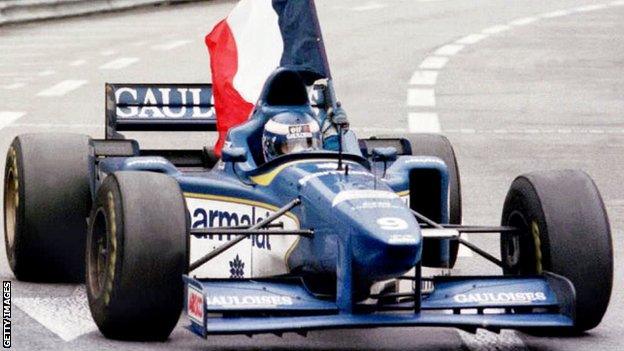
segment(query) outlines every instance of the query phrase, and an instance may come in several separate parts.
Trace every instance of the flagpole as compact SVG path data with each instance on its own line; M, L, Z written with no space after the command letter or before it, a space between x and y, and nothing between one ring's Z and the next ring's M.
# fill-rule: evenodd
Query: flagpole
M343 131L348 128L348 121L343 109L340 108L340 104L337 99L327 55L325 47L319 19L314 0L309 0L310 11L314 19L316 33L317 39L320 43L319 48L320 54L327 78L327 97L329 100L329 104L331 107L331 111L329 116L337 128L338 136L338 156L338 170L343 170L342 162L343 148Z
M320 45L318 45L321 57L325 72L327 76L327 85L329 101L331 107L334 111L338 108L338 103L336 95L330 68L326 51L318 14L314 0L309 0L310 11L314 19L316 35Z

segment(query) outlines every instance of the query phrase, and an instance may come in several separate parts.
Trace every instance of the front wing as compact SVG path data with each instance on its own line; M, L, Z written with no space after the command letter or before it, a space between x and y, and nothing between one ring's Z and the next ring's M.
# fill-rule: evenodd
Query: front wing
M189 329L202 337L212 334L247 334L295 332L304 333L310 330L348 328L359 328L405 326L428 326L455 327L467 330L482 328L491 330L566 327L572 327L574 323L575 290L570 281L551 272L539 276L525 277L502 276L472 277L433 277L433 291L421 295L420 308L408 297L383 302L365 302L355 305L352 311L341 311L333 300L329 298L315 296L306 288L301 279L293 277L236 280L214 279L197 279L185 276L186 292L185 310L191 322Z

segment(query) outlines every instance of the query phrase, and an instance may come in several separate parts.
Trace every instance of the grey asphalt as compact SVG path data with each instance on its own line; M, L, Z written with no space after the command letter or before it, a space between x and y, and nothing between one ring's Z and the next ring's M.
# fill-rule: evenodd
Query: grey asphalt
M462 177L465 224L497 224L508 186L516 175L532 170L580 167L594 178L603 195L612 224L615 259L615 286L608 312L599 327L578 338L540 338L517 333L524 345L507 345L503 340L480 344L484 349L619 350L624 341L622 316L624 273L618 264L623 253L624 209L624 164L622 156L624 148L624 6L604 9L540 21L489 37L458 52L440 73L436 87L437 106L425 109L439 114L443 134L447 135L455 146ZM234 6L232 1L215 1L202 3L0 28L0 111L26 111L26 115L0 130L0 153L5 151L14 135L27 132L71 131L103 136L104 82L159 82L198 83L211 81L203 36ZM318 0L318 6L338 94L348 112L353 126L371 134L407 128L407 113L420 111L406 105L408 81L423 59L439 47L493 25L504 24L515 19L598 2L563 0L545 1L465 0L415 1L411 0L341 1ZM455 329L410 328L311 332L306 339L298 335L246 337L212 337L203 341L182 328L183 319L167 343L148 344L108 341L95 331L66 342L15 306L13 312L13 348L22 350L41 349L120 349L137 350L160 349L380 349L453 350L470 348ZM48 298L70 296L76 287L14 283L14 297ZM160 135L142 135L138 138L147 146L200 146L213 140L206 135L188 136L177 133L168 139ZM64 80L85 80L84 86L59 97L40 97L37 93ZM471 256L459 265L461 272L497 272L490 264ZM99 66L122 57L138 57L138 62L118 70L101 70ZM472 241L496 254L499 239L471 237ZM1 247L0 279L14 280ZM171 50L158 50L151 47L184 40L192 41ZM86 61L80 66L69 65L76 60Z

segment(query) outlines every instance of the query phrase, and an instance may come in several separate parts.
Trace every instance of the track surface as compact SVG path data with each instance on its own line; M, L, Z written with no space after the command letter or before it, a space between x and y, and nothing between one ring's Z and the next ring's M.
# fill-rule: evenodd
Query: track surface
M318 5L337 88L354 127L364 134L413 131L438 128L454 142L462 174L465 223L497 224L506 190L515 176L531 170L579 167L593 176L605 199L612 224L616 262L614 291L606 317L598 328L579 338L538 338L508 331L500 335L481 333L475 337L449 329L390 329L314 332L308 336L212 337L207 341L198 339L182 328L183 319L167 343L154 344L110 342L95 331L86 311L84 294L80 287L13 283L13 348L18 349L194 349L404 349L437 350L472 349L617 350L623 343L623 273L619 264L624 242L620 237L624 229L624 159L624 7L622 1L518 0L406 0L342 1L318 0ZM71 131L103 136L103 82L206 82L210 79L203 37L216 21L229 12L233 2L215 2L35 24L0 29L0 150L5 150L15 134L28 132ZM150 135L139 138L147 147L209 143L205 136L189 138L177 134L170 139ZM462 273L497 272L489 264L475 257L464 257L459 267ZM474 242L497 253L498 238L470 238ZM3 280L13 280L1 247L0 273ZM416 71L436 71L437 80L413 78Z

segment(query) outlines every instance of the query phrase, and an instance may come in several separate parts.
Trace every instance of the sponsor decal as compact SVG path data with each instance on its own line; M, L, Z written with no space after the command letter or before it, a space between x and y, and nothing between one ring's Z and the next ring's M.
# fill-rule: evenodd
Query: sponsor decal
M361 190L346 190L342 191L335 196L332 202L332 207L334 207L341 203L345 201L357 200L362 199L384 199L388 200L395 199L399 199L397 194L389 191L377 190Z
M244 270L245 264L240 258L238 254L237 254L235 258L231 261L229 262L230 268L230 278L235 279L245 278L244 277Z
M432 294L435 289L435 287L433 281L429 280L421 280L421 293L424 294Z
M460 294L453 295L453 300L458 303L477 303L481 304L494 303L531 303L537 301L544 301L547 299L544 292L510 292L508 293L503 292L499 293L482 293Z
M204 296L200 291L193 287L189 285L188 287L187 302L187 313L190 319L196 323L203 324L204 320Z
M209 209L201 207L195 208L191 214L192 218L192 228L221 227L231 227L244 225L251 226L260 222L270 216L271 212L255 206L244 207L246 211L232 211L224 208L216 209ZM269 235L255 235L247 238L252 241L252 246L261 249L271 250L272 249ZM213 240L224 241L228 241L232 239L232 235L207 235L206 238Z
M382 209L404 209L404 207L402 206L397 205L390 202L383 202L379 201L381 202L364 202L355 206L351 207L352 210L361 210Z
M389 244L414 244L417 242L416 237L410 234L402 234L404 235L398 234L392 234L388 240Z
M289 236L252 235L232 248L230 254L217 257L209 264L199 268L193 273L201 277L220 278L238 278L263 277L288 273L286 257L290 249L297 241L297 237ZM240 198L203 194L185 193L188 208L191 218L192 228L246 226L251 226L261 221L275 212L275 208L263 203ZM233 239L233 236L215 234L198 237L192 234L190 250L192 262L218 247L224 242ZM299 229L298 219L291 213L287 213L274 222L283 224L284 229Z
M289 305L293 305L293 299L289 296L265 295L247 295L243 296L217 296L207 297L206 304L209 306L236 307L242 306L247 307L268 307Z
M310 133L296 133L294 134L290 134L286 135L286 138L289 139L299 139L312 138L314 134Z
M396 217L381 217L383 218L378 218L376 221L381 230L405 230L409 228L408 223L404 220L400 218Z
M196 118L214 118L214 110L208 105L212 105L210 100L211 98L210 90L198 88L158 88L136 89L128 87L121 87L115 91L115 98L117 103L123 102L123 106L117 107L116 112L118 118L183 118L187 117Z

